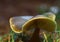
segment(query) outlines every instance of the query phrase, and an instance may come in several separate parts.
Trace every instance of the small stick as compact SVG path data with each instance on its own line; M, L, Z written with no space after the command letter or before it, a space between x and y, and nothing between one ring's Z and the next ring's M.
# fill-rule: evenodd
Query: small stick
M9 33L8 38L8 42L10 42L10 39L11 35Z

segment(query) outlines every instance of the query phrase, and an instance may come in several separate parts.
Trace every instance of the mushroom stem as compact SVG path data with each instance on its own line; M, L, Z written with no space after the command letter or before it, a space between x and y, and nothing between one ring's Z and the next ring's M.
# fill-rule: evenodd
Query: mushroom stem
M28 41L31 42L40 42L39 33L40 29L39 28L35 28L35 30L30 40Z
M35 21L36 24L35 25L35 30L30 40L28 41L31 42L41 42L41 41L39 37L40 28L38 27L38 23L36 23L38 21Z

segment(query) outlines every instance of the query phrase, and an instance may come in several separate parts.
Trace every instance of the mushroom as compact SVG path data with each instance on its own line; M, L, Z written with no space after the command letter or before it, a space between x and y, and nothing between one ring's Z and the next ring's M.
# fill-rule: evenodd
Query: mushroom
M20 17L22 16L18 17L20 16L16 17L14 17L10 18L9 22L10 22L11 29L16 33L26 32L29 31L29 30L34 28L35 30L31 38L28 42L39 42L40 41L39 34L39 33L41 29L46 31L49 32L54 32L56 30L57 24L56 26L55 15L53 14L47 13L43 15L39 15L35 17L31 16L28 16L28 19L27 16L23 17L25 16ZM32 17L33 17L33 18L32 19Z
M56 23L55 19L55 15L51 13L47 13L43 15L39 15L29 20L23 24L22 29L23 27L23 32L25 32L31 29L32 25L34 29L35 27L35 30L31 38L28 42L41 42L40 38L39 37L39 32L41 29L46 31L49 32L54 32L55 31L57 26Z

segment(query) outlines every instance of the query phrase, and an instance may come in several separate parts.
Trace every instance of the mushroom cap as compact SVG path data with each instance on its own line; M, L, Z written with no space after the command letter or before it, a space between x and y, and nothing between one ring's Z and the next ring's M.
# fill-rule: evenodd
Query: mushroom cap
M9 21L10 25L10 26L13 32L14 31L16 33L21 33L22 31L22 26L24 23L25 22L31 18L33 17L31 16L18 16L14 17L11 17Z
M9 23L10 21L10 26L13 32L14 31L16 33L20 33L24 31L24 32L29 30L34 29L36 28L36 24L35 26L36 22L38 25L37 26L41 29L45 30L49 32L52 32L56 30L57 24L56 26L55 15L53 14L48 14L50 15L44 14L46 15L39 15L35 17L31 16L18 16L10 18ZM32 17L33 17L33 18L32 19Z
M53 18L52 16L51 18L43 15L39 15L31 19L24 23L22 27L24 32L25 32L31 29L36 27L36 22L37 24L37 25L39 28L49 32L54 32L57 26L56 27L56 22ZM49 15L51 16L50 13Z

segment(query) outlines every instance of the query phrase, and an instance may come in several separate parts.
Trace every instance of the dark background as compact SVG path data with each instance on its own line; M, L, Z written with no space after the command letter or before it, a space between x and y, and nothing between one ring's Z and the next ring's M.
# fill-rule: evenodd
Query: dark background
M2 35L7 34L10 30L9 22L9 18L15 16L21 16L25 15L23 16L29 15L33 15L34 16L38 14L37 10L37 6L38 8L41 4L45 3L43 4L47 4L48 7L52 6L56 6L60 7L59 3L60 5L60 0L0 0L0 35Z

